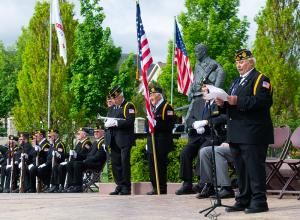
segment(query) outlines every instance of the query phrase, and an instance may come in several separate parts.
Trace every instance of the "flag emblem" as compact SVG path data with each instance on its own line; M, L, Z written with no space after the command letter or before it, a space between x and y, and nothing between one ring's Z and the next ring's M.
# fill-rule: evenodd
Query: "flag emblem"
M85 146L88 150L90 147L87 143Z
M263 87L267 88L268 90L270 86L270 84L269 83L264 81L263 83Z
M129 109L129 113L134 113L135 112L134 109Z
M62 152L62 148L58 148L57 152L58 150L58 152Z
M167 115L173 115L173 111L167 111Z
M49 148L45 148L44 151L47 152L49 151Z

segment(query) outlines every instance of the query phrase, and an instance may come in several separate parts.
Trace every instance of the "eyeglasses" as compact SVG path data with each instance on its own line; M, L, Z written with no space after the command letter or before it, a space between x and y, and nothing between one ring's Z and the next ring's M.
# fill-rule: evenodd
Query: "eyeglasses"
M120 94L118 97L114 98L113 97L113 101L115 101L121 98Z
M77 135L80 135L82 133L77 133Z
M94 131L94 133L99 133L101 131Z
M48 139L49 138L55 137L53 136L48 135Z

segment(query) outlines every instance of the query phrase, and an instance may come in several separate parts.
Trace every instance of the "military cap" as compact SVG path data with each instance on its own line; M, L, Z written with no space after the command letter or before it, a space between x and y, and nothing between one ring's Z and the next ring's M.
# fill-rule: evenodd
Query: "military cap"
M122 93L122 91L118 85L114 86L109 92L109 97L110 95L113 100L115 98Z
M99 125L95 125L94 130L103 130L103 126L98 124Z
M48 129L48 134L55 133L59 134L59 130L52 129Z
M253 56L250 50L244 49L240 49L242 50L238 50L235 55L235 60L238 61L246 59L253 57Z
M18 137L11 135L9 136L9 140L18 141Z
M149 87L149 92L150 94L155 93L161 93L162 95L162 88L158 87Z
M89 129L83 127L79 127L77 131L84 131L85 133L89 133Z
M31 140L35 139L35 135L34 134L30 134L30 138Z
M29 138L29 133L27 132L21 132L19 135L19 137L22 137Z
M110 95L107 95L106 98L106 100L111 100L112 99Z
M213 85L213 83L208 79L206 80L205 80L201 82L200 83L201 88L206 87L206 85Z
M35 134L40 134L45 136L46 135L46 131L42 129L37 129L36 131L35 129Z

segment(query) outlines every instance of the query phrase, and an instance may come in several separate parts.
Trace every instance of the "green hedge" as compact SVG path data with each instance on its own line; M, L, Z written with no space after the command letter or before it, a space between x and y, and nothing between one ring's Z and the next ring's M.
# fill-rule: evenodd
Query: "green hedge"
M141 140L136 140L136 146L132 148L131 153L131 181L134 182L149 182L150 180L149 173L148 160L144 161L144 147L148 141L145 139ZM174 139L173 141L175 146L175 150L169 153L168 157L169 163L168 161L167 172L167 182L183 182L179 179L180 159L180 153L182 148L187 144L188 140L187 139L183 139L179 138L181 139ZM193 176L193 182L198 182L197 176ZM196 160L194 160L194 165L196 164Z

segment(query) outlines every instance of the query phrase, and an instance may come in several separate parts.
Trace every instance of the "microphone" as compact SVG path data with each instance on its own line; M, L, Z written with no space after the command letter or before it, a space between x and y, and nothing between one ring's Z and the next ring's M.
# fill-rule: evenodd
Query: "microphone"
M211 70L209 72L204 79L203 82L206 82L208 79L211 73L217 69L218 67L218 65L216 64L212 64L210 67Z

